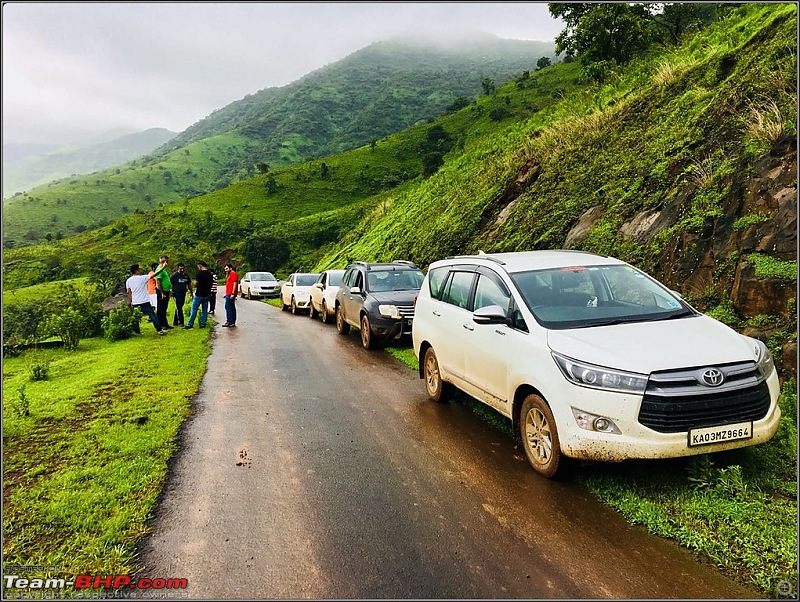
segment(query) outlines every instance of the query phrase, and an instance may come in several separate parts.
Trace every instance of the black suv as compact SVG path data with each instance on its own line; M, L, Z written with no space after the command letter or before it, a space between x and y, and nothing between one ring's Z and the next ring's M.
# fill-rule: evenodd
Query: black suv
M337 331L343 335L348 334L351 325L360 329L362 344L366 349L373 349L393 339L411 334L415 300L425 275L413 262L399 260L389 263L378 263L354 262L347 267L335 299L335 311Z

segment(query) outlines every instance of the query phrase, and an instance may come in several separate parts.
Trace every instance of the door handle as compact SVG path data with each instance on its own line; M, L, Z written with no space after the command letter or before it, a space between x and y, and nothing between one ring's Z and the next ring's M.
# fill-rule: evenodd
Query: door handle
M437 317L440 317L441 315L440 313L434 310L432 310L432 314Z
M465 324L462 324L463 328L464 328L469 331L474 331L474 327L467 323L463 323Z

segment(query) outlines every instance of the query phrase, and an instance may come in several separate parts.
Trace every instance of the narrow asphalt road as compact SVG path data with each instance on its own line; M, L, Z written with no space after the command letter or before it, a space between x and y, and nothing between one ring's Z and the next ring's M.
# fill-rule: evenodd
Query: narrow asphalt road
M170 477L153 523L153 532L140 548L143 576L188 579L190 599L336 598L449 599L546 598L756 598L759 594L743 589L695 560L689 553L626 522L576 484L549 481L536 475L510 440L461 405L429 402L417 374L385 353L364 351L356 334L338 336L335 327L255 301L238 300L238 328L216 328L206 376L195 402L195 413L184 426Z

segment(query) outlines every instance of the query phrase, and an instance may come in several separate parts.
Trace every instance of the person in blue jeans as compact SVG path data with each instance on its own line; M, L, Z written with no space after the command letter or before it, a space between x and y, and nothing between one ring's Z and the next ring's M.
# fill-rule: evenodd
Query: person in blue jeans
M199 328L206 328L209 301L211 296L212 279L212 275L205 262L201 261L197 263L198 270L195 282L195 288L188 322L183 329L192 329L199 309L201 310L199 320Z
M159 335L165 335L166 332L151 304L147 287L147 283L155 277L153 273L147 274L142 274L139 264L134 264L130 266L130 272L131 276L126 280L126 293L128 304L133 308L138 309L148 316L153 324L156 331Z
M231 263L227 263L224 267L227 276L226 279L225 299L226 321L222 326L225 327L235 327L237 315L235 302L239 291L239 283L238 276Z

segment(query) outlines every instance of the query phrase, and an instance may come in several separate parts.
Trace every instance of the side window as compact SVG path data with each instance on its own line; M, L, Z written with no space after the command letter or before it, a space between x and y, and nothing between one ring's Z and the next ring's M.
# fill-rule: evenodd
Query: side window
M510 297L488 276L481 274L479 277L475 295L475 299L473 308L474 310L491 305L498 305L506 311L508 310Z
M348 270L344 276L343 279L343 284L349 289L352 285L352 284L354 277L354 270Z
M448 271L448 267L441 267L429 271L428 276L428 280L431 297L437 299L441 299L442 290L442 286L445 281Z
M353 286L358 287L359 287L363 292L364 288L363 276L361 272L357 270L356 273L355 281L353 285Z
M471 272L453 272L445 291L442 296L442 300L458 307L466 309L468 306L469 296L475 273Z

